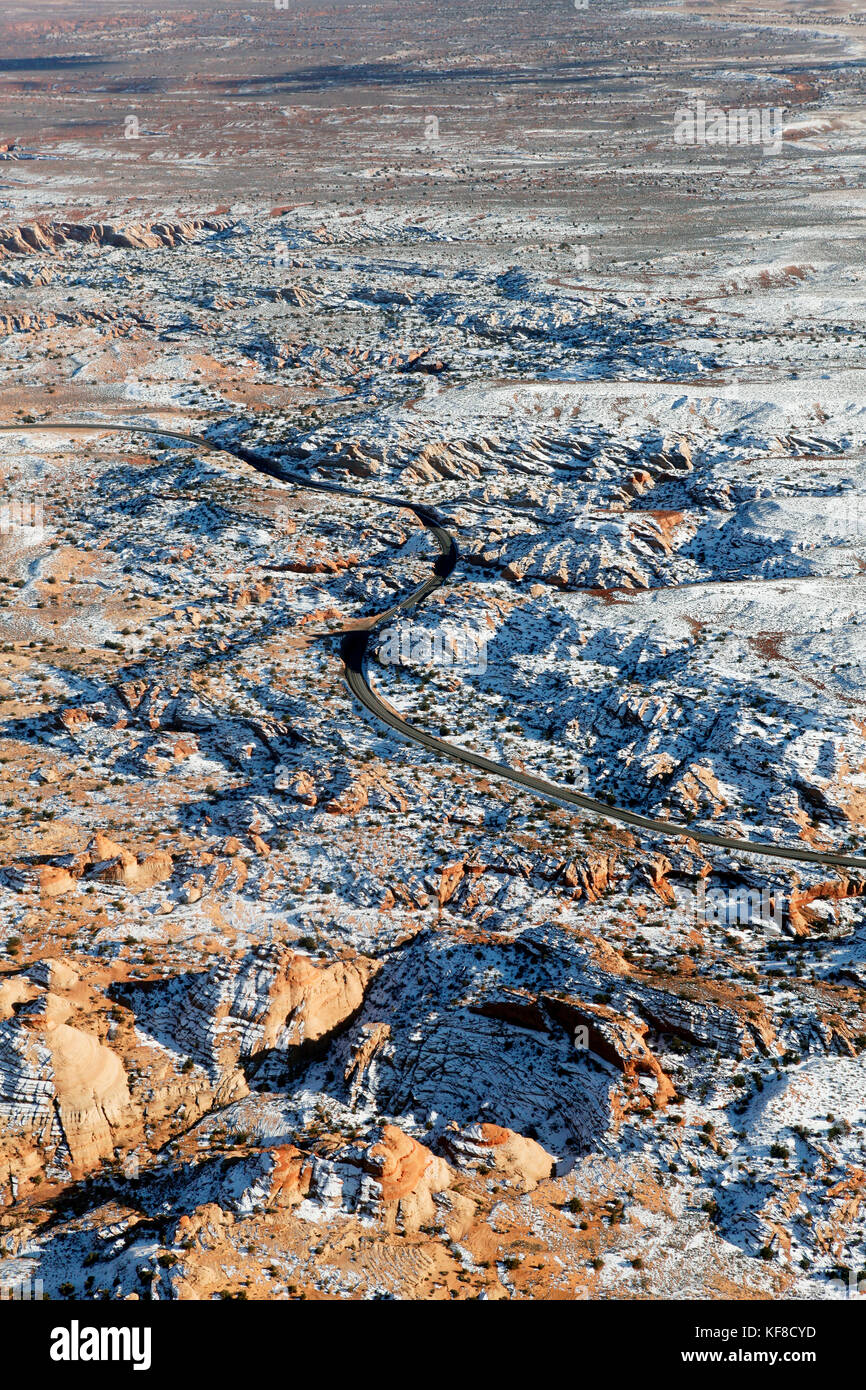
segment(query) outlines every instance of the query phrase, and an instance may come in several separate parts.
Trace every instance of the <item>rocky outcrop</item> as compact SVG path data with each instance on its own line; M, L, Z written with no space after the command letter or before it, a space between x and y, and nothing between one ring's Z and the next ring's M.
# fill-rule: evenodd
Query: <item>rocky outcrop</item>
M346 785L341 789L331 793L323 808L331 814L354 815L371 806L383 809L393 809L405 812L408 804L405 797L383 768L378 767L363 770L355 776L346 779Z
M90 862L85 871L88 877L123 885L134 892L144 890L171 878L173 870L173 857L168 851L159 851L150 854L136 855L125 849L98 831L90 848Z
M75 856L66 856L66 862L60 865L42 865L38 875L40 893L47 898L59 897L81 888L81 880L120 884L135 894L170 880L174 870L174 859L169 851L141 852L135 853L116 842L102 832L97 830L86 852Z
M243 1087L243 1071L268 1053L287 1056L329 1039L354 1018L363 1003L367 986L381 968L379 963L359 955L327 963L316 963L306 954L279 947L261 948L237 961L224 960L208 972L178 978L153 986L118 986L118 994L133 1007L142 1029L204 1065L214 1080Z
M480 922L495 919L499 914L499 905L505 901L512 910L521 897L530 898L533 892L546 892L551 883L575 901L583 899L590 903L598 902L613 887L617 877L618 849L603 852L589 849L582 853L567 858L502 852L485 861L472 857L446 863L440 870L437 895L440 906Z
M491 1168L526 1192L532 1191L539 1182L552 1176L555 1164L553 1156L534 1140L516 1133L512 1130L489 1122L485 1122L464 1127L453 1126L446 1131L442 1141L445 1151L460 1169L473 1170Z
M589 851L582 857L569 860L559 874L560 880L574 890L573 895L575 899L585 898L589 902L598 902L613 885L618 855L614 852L605 854Z
M228 224L223 220L207 220L191 219L180 223L133 223L123 226L107 223L92 224L68 222L23 224L0 229L0 256L5 254L26 255L55 252L70 244L84 244L141 250L165 247L170 248L194 238L204 231L222 230Z
M317 1220L338 1215L355 1215L365 1222L382 1221L386 1228L398 1225L405 1231L413 1231L436 1218L435 1195L450 1188L453 1176L448 1164L396 1126L386 1123L362 1141L347 1143L337 1137L319 1140L312 1150L305 1152L292 1145L282 1145L264 1153L265 1177L255 1186L264 1193L265 1204L291 1207L301 1219Z
M292 1145L282 1145L271 1150L273 1165L270 1190L273 1197L278 1203L292 1206L304 1200L309 1193L313 1174L313 1164L309 1155L304 1153Z
M361 1026L359 1037L355 1044L352 1056L344 1071L344 1080L350 1084L350 1104L354 1106L367 1071L376 1058L386 1047L391 1035L391 1026L383 1022L365 1024Z
M639 1073L651 1076L655 1082L654 1105L663 1108L675 1094L675 1088L645 1041L648 1025L625 1017L606 1005L590 1003L570 997L545 994L541 998L544 1008L574 1037L577 1050L585 1049L617 1067L629 1079L636 1080Z
M412 461L404 470L403 475L407 481L430 483L453 479L480 477L482 470L478 450L466 444L452 441L439 443L430 443L421 448Z
M626 987L631 1006L658 1030L717 1050L728 1056L747 1057L757 1050L769 1054L776 1050L775 1032L765 1009L758 1000L748 1000L734 987L691 976L668 976L663 985L650 985L631 980Z
M446 1162L392 1124L382 1126L381 1138L369 1147L366 1157L366 1167L381 1187L381 1199L386 1208L396 1209L395 1213L407 1230L415 1229L435 1218L434 1194L450 1188L452 1175Z
M51 1058L58 1118L74 1165L82 1171L92 1167L97 1160L113 1154L116 1133L129 1118L130 1096L123 1064L114 1052L83 1031L61 1023L47 1028L46 1041Z
M3 1138L0 1144L0 1187L16 1195L24 1179L34 1178L48 1165L83 1174L112 1154L133 1120L126 1074L120 1058L89 1033L60 1021L68 1009L55 995L38 994L30 1001L21 1003L14 1017L0 1023L0 1118Z
M476 562L496 568L512 583L536 581L567 590L589 588L607 591L645 589L663 583L671 553L688 539L692 529L685 522L676 526L667 514L621 513L604 519L581 517L579 522L547 525L541 533L520 531L502 538L495 536L470 543L469 550Z
M445 865L441 869L437 896L440 907L445 905L453 896L463 877L465 870L465 861L461 860Z
M75 890L77 886L77 880L67 869L51 866L44 866L40 869L39 878L40 893L46 897L58 897Z
M797 936L804 936L823 929L834 919L833 905L849 898L862 897L866 894L866 881L860 879L852 880L842 877L832 881L824 881L802 888L796 888L791 892L787 905L787 914L790 927Z
M111 1006L101 985L87 981L76 966L60 956L49 956L0 978L0 1203L26 1195L33 1183L77 1179L107 1163L111 1168L135 1150L158 1144L199 1117L214 1099L215 1090L192 1063L185 1064L161 1044L144 1043L125 1010Z

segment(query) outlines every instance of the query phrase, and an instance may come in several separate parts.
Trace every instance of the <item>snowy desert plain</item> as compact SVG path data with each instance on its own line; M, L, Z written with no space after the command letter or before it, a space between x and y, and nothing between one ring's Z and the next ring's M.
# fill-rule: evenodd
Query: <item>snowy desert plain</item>
M0 19L0 1287L53 1299L848 1299L866 1277L866 776L865 15L835 3L450 3L136 5L9 0ZM581 810L421 747L371 714L345 685L344 633L367 633L366 678L413 727L599 802L676 825L659 834ZM435 571L436 539L401 500L432 511L457 542L458 564L419 607L378 619ZM742 113L756 140L707 139L718 111ZM758 843L766 852L701 843L699 833ZM272 461L270 476L237 457L239 447Z

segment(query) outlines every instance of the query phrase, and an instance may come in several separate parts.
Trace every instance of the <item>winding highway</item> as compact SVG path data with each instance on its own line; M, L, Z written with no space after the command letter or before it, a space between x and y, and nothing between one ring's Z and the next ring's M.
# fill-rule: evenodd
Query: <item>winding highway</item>
M365 665L370 633L388 619L419 606L429 594L446 582L460 558L456 542L430 506L325 482L317 482L280 466L267 456L242 445L216 443L205 437L147 425L109 422L46 421L0 426L0 433L19 434L47 432L66 433L127 433L182 441L207 452L227 454L280 482L293 484L305 490L351 497L414 513L435 539L440 552L429 578L379 615L368 627L343 634L341 649L348 687L364 707L379 721L436 755L522 787L534 795L591 813L595 816L664 837L687 840L736 853L866 871L866 858L712 833L683 824L649 817L520 771L437 737L414 725L383 700L370 683Z

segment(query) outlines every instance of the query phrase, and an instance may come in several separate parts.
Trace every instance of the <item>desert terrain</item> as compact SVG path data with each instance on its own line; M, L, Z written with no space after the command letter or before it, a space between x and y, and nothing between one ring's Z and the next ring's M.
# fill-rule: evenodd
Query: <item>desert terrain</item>
M509 4L142 4L33 1L4 6L0 27L0 1286L38 1285L48 1299L453 1300L845 1299L866 1263L866 696L866 470L864 184L866 16L836 3ZM345 634L363 634L363 679L411 727L598 803L595 813L446 756L377 718L345 683ZM675 112L696 107L781 112L763 145L678 144ZM442 566L428 514L456 541L457 563L420 605L390 612ZM621 822L617 808L678 828L667 834Z

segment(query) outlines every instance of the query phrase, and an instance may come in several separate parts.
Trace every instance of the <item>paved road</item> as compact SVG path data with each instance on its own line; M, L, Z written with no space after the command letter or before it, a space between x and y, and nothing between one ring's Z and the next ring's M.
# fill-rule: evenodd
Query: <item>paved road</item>
M284 468L266 456L241 445L223 445L199 436L145 425L63 421L0 426L0 433L75 432L98 433L122 432L181 440L209 452L224 452L282 483L291 483L307 490L357 498L391 508L411 510L431 533L441 551L429 578L376 618L373 627L346 633L341 644L348 686L356 697L377 719L433 753L518 785L544 798L581 809L608 820L670 838L689 840L734 852L866 871L866 857L825 852L718 834L643 815L516 770L433 735L410 723L378 695L367 677L365 660L371 631L390 618L417 607L431 592L445 583L458 562L457 544L431 507L400 498L366 492L336 484L316 482Z

